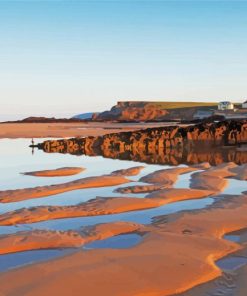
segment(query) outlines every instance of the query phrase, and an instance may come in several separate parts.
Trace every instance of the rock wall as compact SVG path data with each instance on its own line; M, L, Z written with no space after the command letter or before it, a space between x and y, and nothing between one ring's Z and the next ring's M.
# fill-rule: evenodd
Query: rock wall
M207 161L216 164L226 161L233 161L239 163L245 163L247 160L247 153L228 148L222 151L222 146L235 146L243 143L247 143L247 120L242 121L227 121L211 124L201 124L184 128L176 126L174 127L167 127L151 128L144 130L129 132L114 133L96 137L76 138L45 141L37 146L46 152L51 153L55 152L79 155L83 154L92 156L101 155L108 158L129 159L127 160L143 161L149 163L163 163L176 164L185 162L190 163L195 163Z

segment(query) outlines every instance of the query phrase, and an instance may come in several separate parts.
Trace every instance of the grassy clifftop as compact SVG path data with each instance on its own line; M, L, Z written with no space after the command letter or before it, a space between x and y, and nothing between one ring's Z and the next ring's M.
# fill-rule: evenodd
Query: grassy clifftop
M208 102L210 103L202 102L148 102L153 105L154 105L158 108L163 109L172 109L185 108L202 107L209 107L213 108L217 107L218 103L216 102L217 103Z
M133 121L162 120L192 120L194 115L197 110L201 109L205 110L212 109L217 109L217 103L193 102L182 102L142 101L119 101L116 105L111 108L111 110L107 111L94 115L93 120L112 120Z

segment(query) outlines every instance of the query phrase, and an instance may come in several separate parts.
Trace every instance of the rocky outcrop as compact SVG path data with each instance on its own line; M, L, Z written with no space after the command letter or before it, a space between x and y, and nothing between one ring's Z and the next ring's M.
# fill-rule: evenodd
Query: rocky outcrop
M125 101L123 102L118 102L117 105L113 106L110 111L107 111L96 114L93 115L92 119L96 121L110 121L114 120L121 121L152 121L175 120L192 120L195 113L199 110L210 110L215 108L215 104L204 103L182 102L156 102L134 101Z
M217 123L203 124L185 127L178 127L180 126L151 128L144 130L129 132L114 133L98 137L75 138L49 141L45 141L37 146L47 152L53 152L77 154L84 154L92 156L97 155L101 155L108 158L129 159L137 161L143 161L149 163L164 163L176 165L180 163L193 163L208 162L214 165L227 161L232 161L238 163L243 163L247 162L247 155L245 151L239 151L230 148L240 144L247 142L247 120L242 121L225 121ZM228 146L228 150L222 151L222 146Z
M164 116L168 114L168 111L157 108L154 104L141 102L118 102L118 104L117 105L112 107L110 111L107 111L93 115L93 120L100 121L104 120L108 121L109 120L132 121L158 120L164 118Z

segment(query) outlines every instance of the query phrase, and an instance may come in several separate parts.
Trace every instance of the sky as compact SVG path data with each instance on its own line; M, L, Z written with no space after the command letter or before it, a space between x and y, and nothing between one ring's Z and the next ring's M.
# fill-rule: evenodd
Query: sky
M177 1L128 1L124 0L108 1L64 1L56 0L0 1L0 120L22 118L30 115L65 117L84 112L107 110L119 100L192 101L214 101L229 100L237 102L244 101L247 97L247 1L187 1L183 0Z

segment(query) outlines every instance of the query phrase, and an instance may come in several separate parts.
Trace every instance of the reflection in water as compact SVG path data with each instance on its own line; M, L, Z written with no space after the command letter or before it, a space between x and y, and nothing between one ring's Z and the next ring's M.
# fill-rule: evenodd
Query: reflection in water
M241 164L247 163L247 151L242 151L236 147L231 146L227 147L215 147L205 148L201 147L198 149L195 147L184 147L157 149L131 149L129 146L128 149L116 149L116 147L104 149L102 146L92 147L89 149L80 143L81 139L70 139L72 140L47 141L37 145L38 148L48 153L59 153L77 155L98 156L102 156L106 158L124 160L128 160L147 163L150 164L174 165L185 164L196 164L204 162L208 162L212 165L217 165L226 162L233 162L240 165Z
M208 150L204 149L198 150L185 148L173 149L146 149L133 150L127 149L124 151L120 149L100 149L99 148L81 150L79 146L56 146L49 150L44 147L35 153L34 157L31 157L30 152L26 147L30 144L30 140L3 140L0 146L4 146L4 153L2 153L2 163L4 163L4 173L1 177L2 183L1 188L5 190L27 186L32 186L52 184L63 182L63 178L48 180L39 179L29 176L20 175L19 173L23 171L46 169L57 167L74 165L78 167L78 163L87 169L80 177L83 177L108 173L119 168L127 168L133 165L129 162L117 161L110 159L131 160L155 164L166 164L170 165L185 164L195 164L201 162L209 162L214 165L223 162L233 161L239 164L247 162L247 152L243 152L237 151L234 147L225 149L217 148ZM154 216L164 215L186 210L200 209L204 208L213 203L214 199L206 198L201 200L191 200L179 202L153 209L142 211L136 211L112 215L108 215L93 217L81 217L47 221L26 225L0 227L0 234L14 233L22 230L41 229L50 229L59 230L78 229L83 226L94 225L100 223L104 223L118 221L123 221L134 222L142 224L150 224ZM74 204L85 201L98 195L108 196L118 196L112 192L115 188L100 188L81 191L73 193L70 192L59 196L51 196L43 199L26 201L22 203L5 204L0 207L0 212L2 213L22 207L38 206L43 204L48 205ZM30 251L22 253L5 256L0 258L0 266L5 270L34 262L46 260L67 254L62 250L43 250L41 251ZM122 246L131 247L140 242L141 238L133 234L124 237L120 236L97 243L90 247L97 248L102 248L106 247L115 248ZM148 165L142 174L147 174L154 170L166 167L152 166ZM187 184L189 176L188 175L181 178L181 182L180 187L184 187L185 183ZM69 153L65 155L54 155L42 152L51 152ZM78 176L66 177L66 181L72 180L79 177ZM85 156L102 156L109 159L104 159L100 157L90 158ZM86 155L83 157L78 158L71 155ZM130 179L138 181L134 177ZM232 189L234 183L230 183ZM235 185L239 188L239 183ZM70 250L67 252L72 252L75 250ZM141 198L144 196L137 196Z
M99 155L108 158L128 160L156 164L167 164L171 165L186 164L194 164L204 162L208 162L213 165L231 161L240 164L247 162L247 151L238 151L237 146L247 144L247 120L237 121L226 121L218 122L208 124L206 123L190 126L169 126L149 128L135 131L114 133L93 137L63 139L50 141L46 141L36 146L46 152L54 152L93 156Z

